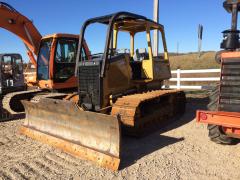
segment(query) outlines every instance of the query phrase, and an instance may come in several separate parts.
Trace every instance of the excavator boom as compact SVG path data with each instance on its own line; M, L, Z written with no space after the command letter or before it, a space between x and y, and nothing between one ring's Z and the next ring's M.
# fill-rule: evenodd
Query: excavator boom
M4 2L0 2L0 27L5 29L11 32L19 37L24 43L26 47L28 52L26 53L28 54L31 61L34 65L36 68L36 61L33 55L33 54L37 55L39 45L40 45L41 40L42 36L41 35L37 29L33 24L33 22L13 8L13 7L8 4Z

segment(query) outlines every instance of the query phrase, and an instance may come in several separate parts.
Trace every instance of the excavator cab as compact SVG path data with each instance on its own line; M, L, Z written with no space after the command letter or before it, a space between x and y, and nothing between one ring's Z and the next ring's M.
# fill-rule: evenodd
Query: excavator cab
M20 54L0 54L0 68L1 66L0 73L0 91L2 95L10 92L24 90L26 87L24 83L23 66L23 62L22 58Z
M22 91L26 89L23 72L23 62L22 58L20 54L12 53L7 53L3 54L0 54L0 98L2 101L3 96L9 93L19 91L17 92ZM3 108L3 105L1 101L0 106L0 119L1 121L6 120L10 117L9 113Z
M78 35L62 34L54 34L42 38L40 43L39 52L37 58L37 80L41 88L51 89L55 89L61 91L68 89L69 90L77 87L77 78L74 76L74 72L76 63L75 63L77 51L78 41ZM83 54L89 55L88 51L85 45Z

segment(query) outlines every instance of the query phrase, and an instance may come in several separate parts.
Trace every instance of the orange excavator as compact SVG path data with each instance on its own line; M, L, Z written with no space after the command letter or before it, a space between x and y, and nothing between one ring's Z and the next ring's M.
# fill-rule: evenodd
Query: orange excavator
M24 112L24 108L20 100L36 100L43 96L45 97L60 98L67 96L70 93L77 91L77 79L74 75L76 54L77 54L78 40L78 35L68 34L54 34L43 37L42 36L34 25L33 22L19 12L7 3L0 2L0 27L9 31L16 35L22 40L26 47L29 58L31 62L36 68L36 88L32 90L23 91L10 93L4 96L2 101L4 109L5 109L11 114L19 114ZM83 53L86 54L86 57L91 56L86 43L84 43Z

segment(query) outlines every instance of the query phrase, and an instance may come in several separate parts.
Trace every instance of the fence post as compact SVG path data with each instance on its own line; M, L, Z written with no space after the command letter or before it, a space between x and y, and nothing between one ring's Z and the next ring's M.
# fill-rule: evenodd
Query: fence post
M181 70L179 69L177 69L177 89L181 89Z

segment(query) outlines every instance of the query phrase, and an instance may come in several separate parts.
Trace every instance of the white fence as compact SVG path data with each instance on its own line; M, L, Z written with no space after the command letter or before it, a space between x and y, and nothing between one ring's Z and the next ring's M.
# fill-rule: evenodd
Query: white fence
M208 83L214 82L218 82L220 79L220 77L181 77L182 74L203 74L208 73L206 74L215 73L219 73L222 71L219 69L210 69L192 70L182 70L178 69L178 70L171 71L172 75L175 74L176 74L176 78L172 78L168 81L172 82L176 82L176 85L164 85L163 88L181 89L200 90L207 89L211 89L211 86L205 85L182 85L182 82L210 82ZM36 74L33 72L26 72L24 73L27 77L27 75L31 75L29 76Z
M183 70L177 69L179 70L171 71L172 74L176 74L177 76L176 78L172 78L168 81L175 82L176 82L176 85L164 85L164 88L182 89L190 89L195 90L210 89L211 87L212 86L194 85L182 85L182 82L218 82L220 79L220 77L198 77L194 78L190 77L181 77L182 74L203 74L208 73L206 74L213 73L218 73L222 70L218 69L210 69L192 70Z

